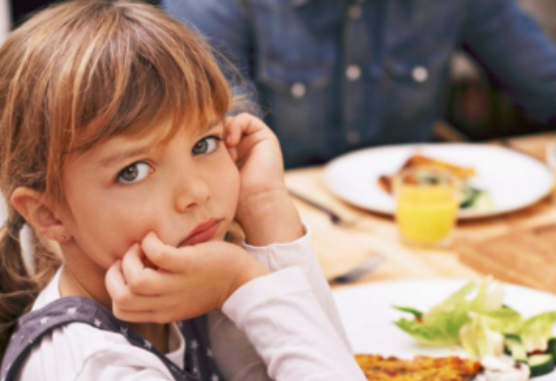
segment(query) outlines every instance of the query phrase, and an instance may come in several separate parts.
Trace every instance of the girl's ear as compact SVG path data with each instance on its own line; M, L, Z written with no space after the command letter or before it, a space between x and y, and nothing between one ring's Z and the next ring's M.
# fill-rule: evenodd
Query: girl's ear
M46 196L42 193L27 187L19 187L13 193L11 197L11 203L17 211L35 231L38 235L61 243L69 240L71 236L68 232L65 226L56 216L54 204L48 201Z

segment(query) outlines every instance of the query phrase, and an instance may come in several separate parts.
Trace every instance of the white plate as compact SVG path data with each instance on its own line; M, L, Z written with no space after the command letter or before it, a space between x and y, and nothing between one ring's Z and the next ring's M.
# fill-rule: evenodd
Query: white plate
M403 281L381 282L363 286L359 286L337 290L333 294L336 303L349 340L355 353L363 353L389 355L410 358L416 355L442 356L455 355L464 356L465 352L459 347L432 347L421 344L415 339L398 328L392 323L402 317L410 318L410 314L405 314L392 308L393 305L412 307L421 310L426 311L443 300L467 282L462 280L417 280L413 281ZM505 284L504 289L506 293L504 303L517 310L526 317L548 310L556 310L556 296L546 293L518 286ZM533 380L537 381L546 381L556 379L556 372Z
M422 145L401 145L364 149L347 154L333 160L326 166L324 174L325 181L330 190L345 201L362 208L375 212L392 215L395 208L394 198L382 190L377 183L378 176L396 173L411 155L417 153L459 165L473 167L478 175L470 180L471 184L480 189L490 192L494 205L494 209L481 211L461 210L459 216L462 219L486 217L517 210L532 205L551 192L553 185L553 178L547 166L535 159L522 153L501 147L484 145L464 144L424 144Z

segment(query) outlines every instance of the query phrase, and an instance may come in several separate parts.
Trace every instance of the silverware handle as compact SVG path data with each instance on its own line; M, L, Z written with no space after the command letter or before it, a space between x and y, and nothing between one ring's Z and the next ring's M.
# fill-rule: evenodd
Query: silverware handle
M307 204L328 214L331 218L339 221L343 219L342 218L334 212L326 207L320 204L301 195L296 192L289 190L290 195L302 201Z
M354 281L373 271L382 264L386 260L383 256L379 254L375 254L364 261L353 269L342 275L333 278L328 281L331 283L349 283Z

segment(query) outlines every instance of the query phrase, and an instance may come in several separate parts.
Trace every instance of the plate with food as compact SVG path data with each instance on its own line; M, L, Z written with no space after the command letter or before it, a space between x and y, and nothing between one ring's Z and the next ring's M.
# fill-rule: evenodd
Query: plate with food
M524 287L498 282L489 277L479 280L415 280L382 282L337 290L333 294L349 340L356 355L357 360L369 380L395 380L508 381L547 381L556 379L555 363L556 359L556 296Z
M553 188L553 177L547 166L540 161L522 153L502 147L491 145L440 143L438 144L406 145L389 146L365 149L346 154L331 161L325 168L324 177L327 187L336 195L345 201L357 206L371 211L393 216L395 209L395 202L393 194L393 178L403 170L411 168L437 168L451 172L462 181L459 219L487 217L518 210L534 204L549 194Z

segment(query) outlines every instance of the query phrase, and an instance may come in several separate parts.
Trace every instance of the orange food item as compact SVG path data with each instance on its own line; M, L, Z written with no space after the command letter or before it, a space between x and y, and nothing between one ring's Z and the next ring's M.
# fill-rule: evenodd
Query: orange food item
M358 354L355 357L357 362L363 371L368 381L381 381L385 380L392 381L471 381L482 369L480 364L476 361L453 356L445 357L437 357L417 356L412 359L401 359L394 357L384 357L380 355Z
M405 169L414 168L434 168L447 170L460 179L464 181L476 175L475 169L471 167L467 167L459 166L439 160L430 158L419 154L415 154L408 159L400 169L398 173ZM391 194L393 192L392 183L394 176L383 175L378 178L378 185L386 192Z

